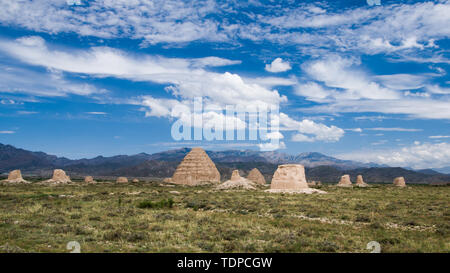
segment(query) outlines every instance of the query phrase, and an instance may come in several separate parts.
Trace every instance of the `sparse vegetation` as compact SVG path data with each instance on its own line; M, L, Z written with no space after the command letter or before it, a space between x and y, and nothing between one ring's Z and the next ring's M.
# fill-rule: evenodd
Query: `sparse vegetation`
M165 199L155 202L149 200L140 202L137 207L140 208L151 208L155 209L164 208L172 208L174 203L173 199L169 198L170 199Z
M450 215L449 211L450 187L446 186L437 187L421 185L413 185L403 189L385 185L379 185L369 188L339 188L325 185L320 188L329 194L313 195L270 194L263 191L215 191L212 186L190 187L164 187L154 183L113 184L105 183L90 185L80 183L80 185L46 186L32 184L10 186L0 185L0 252L67 252L66 245L69 241L79 241L82 252L369 252L366 248L368 241L380 242L382 252L450 252ZM176 195L169 191L179 191Z

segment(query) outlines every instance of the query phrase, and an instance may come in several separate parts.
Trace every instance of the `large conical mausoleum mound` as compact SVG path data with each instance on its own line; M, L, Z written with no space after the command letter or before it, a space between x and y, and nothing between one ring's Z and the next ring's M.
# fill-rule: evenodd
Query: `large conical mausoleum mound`
M41 183L60 184L66 184L72 182L69 176L67 176L64 170L59 169L55 169L53 172L53 176L51 179L41 182Z
M184 158L177 168L173 176L169 181L175 184L188 185L192 186L213 183L220 183L220 174L213 162L202 148L193 148Z
M350 179L350 177L347 173L346 175L343 175L340 180L338 184L337 185L337 186L342 187L352 187L352 183Z
M247 179L248 179L257 184L262 185L266 185L266 181L264 177L261 173L257 168L255 168L251 170L247 177Z
M232 174L231 179L217 186L216 189L222 190L238 188L249 190L254 190L256 185L255 183L248 179L241 177L238 170L234 170Z
M8 176L8 179L2 181L2 182L7 183L31 183L23 179L22 175L20 170L14 170L10 172Z
M358 175L357 178L356 182L356 186L363 187L365 187L370 186L368 184L364 182L362 175Z
M393 182L394 186L401 187L406 187L406 183L404 177L399 177L395 178Z

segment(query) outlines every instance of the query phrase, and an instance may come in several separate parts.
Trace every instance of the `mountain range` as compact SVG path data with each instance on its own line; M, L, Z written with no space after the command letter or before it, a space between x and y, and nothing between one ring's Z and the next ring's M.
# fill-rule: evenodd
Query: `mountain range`
M258 167L268 182L279 164L295 163L305 165L308 179L326 182L337 182L338 177L344 174L349 174L353 177L361 173L368 182L390 182L395 176L403 176L411 183L435 183L450 182L450 175L443 174L431 169L417 171L400 168L392 168L388 166L371 163L363 163L354 161L337 159L317 152L304 153L293 155L277 152L264 152L248 150L230 150L226 151L207 151L207 153L216 164L224 179L230 176L233 169L239 169L244 176L253 168ZM190 148L184 148L151 154L143 153L132 155L121 155L109 157L98 156L94 158L73 160L66 158L47 154L43 152L32 152L9 145L0 144L0 173L5 173L14 169L21 169L25 175L49 176L54 168L62 168L73 176L93 175L102 176L158 177L159 178L171 176L179 163L190 150Z

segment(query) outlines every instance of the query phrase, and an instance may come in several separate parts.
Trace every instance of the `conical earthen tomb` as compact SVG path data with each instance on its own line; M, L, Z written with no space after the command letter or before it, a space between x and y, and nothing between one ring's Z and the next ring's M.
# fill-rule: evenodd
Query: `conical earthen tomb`
M202 148L193 148L184 158L177 168L173 176L169 181L175 184L189 185L193 186L198 185L212 183L220 183L220 174L213 162Z
M247 179L248 179L257 184L264 185L266 185L266 181L264 177L261 173L257 168L255 168L251 170L247 177Z

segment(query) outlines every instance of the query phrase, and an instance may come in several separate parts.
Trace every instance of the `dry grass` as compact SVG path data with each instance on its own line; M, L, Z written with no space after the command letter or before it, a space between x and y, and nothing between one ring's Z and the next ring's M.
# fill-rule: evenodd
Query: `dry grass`
M65 245L70 241L79 241L82 252L368 252L365 247L369 241L379 241L383 252L450 252L450 219L449 204L450 186L410 186L404 189L383 185L366 188L340 188L329 186L320 187L329 194L268 194L262 189L255 191L217 191L212 187L164 187L154 183L142 183L128 184L101 183L93 185L84 184L57 186L28 185L0 186L0 252L68 252Z

